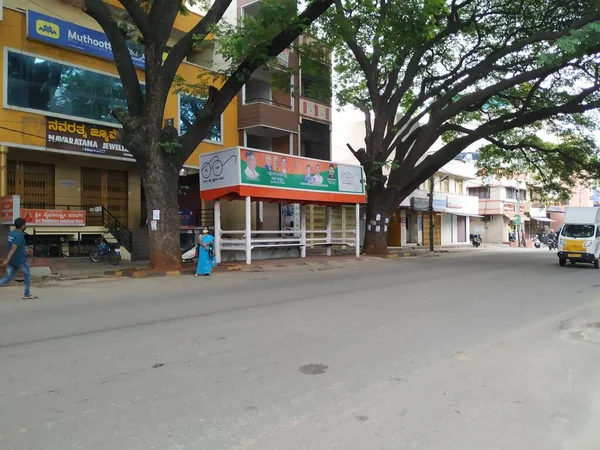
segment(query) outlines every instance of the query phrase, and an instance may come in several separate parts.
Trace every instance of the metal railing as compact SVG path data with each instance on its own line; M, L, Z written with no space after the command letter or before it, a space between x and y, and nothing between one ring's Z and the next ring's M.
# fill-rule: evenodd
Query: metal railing
M260 97L255 97L251 98L247 98L244 103L244 105L249 105L258 103L260 104L264 104L281 108L289 110L291 110L294 108L290 105L287 105L279 102L273 99L269 99Z
M102 206L98 206L90 205L86 206L78 205L59 205L55 204L51 206L47 205L41 205L37 203L23 203L21 208L28 209L41 209L68 210L83 210L86 212L85 219L85 225L103 227L109 231L121 246L132 253L132 234L110 211Z

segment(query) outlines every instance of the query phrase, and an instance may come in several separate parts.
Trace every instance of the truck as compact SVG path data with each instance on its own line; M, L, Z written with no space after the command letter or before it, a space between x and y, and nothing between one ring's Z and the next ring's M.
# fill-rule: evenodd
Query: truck
M581 263L593 264L596 269L600 268L600 207L568 207L565 211L565 220L558 239L558 257L560 266L564 267L568 261L573 265Z

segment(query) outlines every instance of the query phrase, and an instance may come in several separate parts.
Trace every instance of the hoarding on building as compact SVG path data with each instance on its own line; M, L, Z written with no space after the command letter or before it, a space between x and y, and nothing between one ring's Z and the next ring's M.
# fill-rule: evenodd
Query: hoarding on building
M105 33L81 26L53 17L42 14L28 9L27 14L27 38L55 46L78 52L110 61L114 60L111 45ZM130 42L129 47L133 62L137 68L144 69L145 65L143 48Z
M37 209L21 209L21 216L25 219L28 226L85 226L86 218L86 212L83 210L59 210Z
M268 152L263 152L246 149L241 149L241 177L242 183L268 187L318 191L341 192L364 193L361 166L348 166L322 161Z
M341 164L278 153L237 147L200 156L200 189L202 199L209 200L223 195L234 194L259 198L267 198L331 203L364 203L365 199L364 177L361 166L346 164Z
M48 119L46 126L46 148L106 156L112 156L130 158L134 158L122 144L118 136L118 129L68 120L58 119Z

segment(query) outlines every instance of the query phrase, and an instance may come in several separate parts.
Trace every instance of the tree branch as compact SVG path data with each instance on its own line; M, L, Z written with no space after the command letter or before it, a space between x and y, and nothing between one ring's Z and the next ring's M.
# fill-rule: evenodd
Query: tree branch
M101 0L86 0L78 3L81 10L97 21L108 37L111 44L115 62L124 89L129 115L133 117L139 117L143 113L145 102L138 76L126 41L117 22L113 17L107 5ZM122 123L124 127L127 125Z
M182 146L182 151L178 152L178 158L182 165L195 148L197 143L208 133L213 123L225 109L256 70L288 48L297 37L304 32L306 28L332 5L334 0L313 0L297 18L299 19L277 35L259 58L249 56L238 66L218 92L208 99L204 107L200 112L196 121L180 139Z
M151 25L151 21L147 13L143 9L138 1L134 0L118 0L123 6L136 27L138 28L144 38L144 42L151 37L152 32Z
M156 38L154 43L161 52L162 54L163 47L167 42L170 36L175 20L181 9L184 0L153 0L149 15L150 22L154 29L153 34ZM135 2L138 0L126 0L129 1Z
M194 48L194 36L206 36L209 32L211 28L221 20L224 14L232 2L232 0L215 0L215 1L204 17L198 23L198 24L173 46L163 64L161 78L171 85L177 71L184 60Z
M344 29L345 34L343 37L362 70L365 76L367 83L367 87L371 100L374 105L378 102L379 96L377 78L378 71L372 69L375 67L368 58L363 48L358 43L356 37L356 32L350 28L352 28L349 22L344 15L344 9L341 0L334 0L336 13L338 17L338 21Z

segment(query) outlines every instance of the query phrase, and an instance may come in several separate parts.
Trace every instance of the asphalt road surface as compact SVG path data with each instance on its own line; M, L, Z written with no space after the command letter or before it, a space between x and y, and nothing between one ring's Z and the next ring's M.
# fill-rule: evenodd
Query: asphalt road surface
M482 251L436 257L378 261L332 270L218 274L209 278L176 278L80 283L37 290L40 300L22 301L16 288L0 289L0 449L66 449L193 449L360 449L509 450L600 449L600 272L588 266L559 268L556 255L544 250Z

